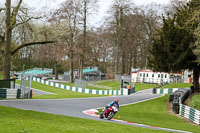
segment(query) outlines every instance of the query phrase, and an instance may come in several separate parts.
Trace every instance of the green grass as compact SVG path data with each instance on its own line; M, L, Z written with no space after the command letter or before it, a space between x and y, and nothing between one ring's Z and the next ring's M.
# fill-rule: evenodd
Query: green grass
M50 92L55 94L57 95L34 95L33 98L36 99L53 99L68 98L77 98L92 97L99 97L104 95L98 95L88 94L76 92L66 90L55 87L50 86L48 85L44 85L44 84L33 81L32 82L32 88L33 88L44 91ZM17 83L20 84L20 82L18 79Z
M97 83L99 85L111 87L113 87L113 89L118 90L119 90L121 86L121 82L113 81L105 81ZM136 83L134 84L136 88L136 91L139 91L152 88L158 87L158 85L154 84L150 84L140 83Z
M102 90L107 90L109 89L100 88L89 86L87 84L86 88L89 89ZM73 83L60 83L68 86L75 86L75 84Z
M191 88L189 87L193 85L189 83L171 83L166 85L165 85L161 87L161 89L168 88L187 88L185 87L189 88Z
M3 79L3 73L4 72L0 71L0 80Z
M140 83L136 83L134 84L137 92L138 91L139 91L152 88L158 87L158 85L154 84L150 84Z
M189 106L197 109L200 110L200 94L197 94L193 95L190 102L189 101Z
M121 82L118 82L114 80L111 81L109 80L107 81L98 82L95 84L99 85L111 87L115 90L119 90L121 86Z
M120 115L120 119L123 120L131 122L139 123L148 125L162 127L181 130L191 131L195 133L199 133L200 131L200 126L194 125L189 123L177 116L168 112L168 95L165 96L157 99L156 99L140 103L132 105L124 106L120 107L119 111L115 117L116 119L118 115Z
M112 87L114 91L115 90L120 90L121 84L120 82L114 81L105 81L101 82L93 82L93 84L101 85L103 86ZM154 84L137 83L136 84L135 82L136 91L139 91L152 88L158 87L158 85ZM110 89L99 88L90 86L86 86L87 89L91 89L102 90L108 90ZM74 83L62 83L62 84L70 86L75 86Z
M135 127L126 125L122 125L113 123L103 122L86 119L77 118L59 115L55 115L46 113L31 111L27 111L19 109L16 109L8 107L0 106L0 132L3 133L103 133L107 132L120 133L124 132L125 133L157 133L168 133L163 131L152 130L144 128Z

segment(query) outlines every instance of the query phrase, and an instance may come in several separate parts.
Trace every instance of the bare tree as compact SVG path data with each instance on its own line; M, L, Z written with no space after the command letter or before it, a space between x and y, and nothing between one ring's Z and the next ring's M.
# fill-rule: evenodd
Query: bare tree
M19 49L29 46L39 44L43 44L52 43L55 41L49 41L33 42L25 43L20 45L15 49L11 51L11 44L12 36L12 32L14 28L25 23L26 23L32 19L32 17L27 18L25 21L21 21L17 22L17 19L21 4L22 4L22 0L19 0L18 4L13 9L11 13L11 0L6 0L6 6L5 10L6 16L5 23L6 21L6 28L5 33L2 34L0 38L1 38L1 43L0 45L2 49L1 48L1 52L3 55L3 78L5 79L10 78L11 60L11 56L16 53Z
M95 5L97 2L97 0L82 0L82 6L83 8L79 11L83 12L82 17L83 15L83 42L81 46L82 52L80 54L80 65L79 74L79 78L82 79L83 75L83 69L85 65L85 54L87 42L86 43L87 37L87 18L90 13L95 11L96 6Z

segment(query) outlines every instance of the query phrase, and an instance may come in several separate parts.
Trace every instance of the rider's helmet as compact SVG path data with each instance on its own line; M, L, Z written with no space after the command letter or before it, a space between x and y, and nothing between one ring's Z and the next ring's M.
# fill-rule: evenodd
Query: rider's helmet
M118 103L118 99L115 99L114 101L117 105Z

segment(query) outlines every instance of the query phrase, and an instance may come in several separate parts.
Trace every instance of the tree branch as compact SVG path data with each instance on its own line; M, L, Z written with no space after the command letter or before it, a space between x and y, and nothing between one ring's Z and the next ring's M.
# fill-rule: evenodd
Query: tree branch
M31 17L26 20L22 22L18 23L14 25L12 25L11 29L12 29L18 26L19 25L23 24L31 20L32 19L38 19L42 17Z
M5 10L5 8L0 8L0 12L3 10Z
M44 41L40 42L32 42L23 44L18 47L11 52L11 55L13 55L21 49L25 47L34 45L43 44L47 44L54 43L57 41Z
M20 6L22 2L22 0L20 0L18 4L13 10L11 20L11 27L13 27L16 23L16 17L19 10Z

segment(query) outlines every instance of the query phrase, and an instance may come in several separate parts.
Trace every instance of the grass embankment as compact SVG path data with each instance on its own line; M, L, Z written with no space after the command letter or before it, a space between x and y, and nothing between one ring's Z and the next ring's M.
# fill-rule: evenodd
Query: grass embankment
M160 85L152 84L138 83L133 84L135 85L136 91L136 92L139 91L152 88L158 87Z
M108 90L106 89L100 88L89 86L87 84L86 88L89 89L102 90ZM73 83L60 83L68 86L75 86L75 84Z
M168 88L191 88L189 87L193 85L189 83L171 83L166 85L165 85L161 87L161 89Z
M93 120L83 119L71 117L59 115L55 115L46 113L31 111L27 111L8 107L0 106L0 132L3 133L14 133L12 132L19 133L97 133L110 132L123 133L121 132L128 133L133 133L131 132L138 133L167 133L163 131L158 131L142 128L129 126L127 125L123 125L105 122L95 121Z
M0 80L3 79L3 73L4 72L0 71Z
M189 106L197 109L200 110L200 94L195 94L195 96L194 94L188 104Z
M108 87L112 87L114 91L115 90L120 90L121 83L113 80L114 81L112 81L108 80L110 81L106 81L98 82L100 81L95 82L91 82L93 83L91 84L104 86ZM88 89L103 90L110 90L108 89L103 88L92 86L88 86L87 84L86 88ZM75 86L74 83L62 83L62 84L70 86Z
M168 112L168 100L169 96L167 94L166 96L156 99L140 103L132 105L124 106L120 107L120 109L116 116L114 117L118 119L117 116L120 115L120 119L123 120L131 122L139 123L148 125L162 127L174 129L189 131L196 133L199 133L200 131L200 126L190 124L181 118L178 117Z
M66 90L55 87L54 87L47 85L42 84L34 81L33 80L31 85L32 87L33 88L44 91L50 92L56 94L54 95L34 95L33 98L36 99L52 99L67 98L77 98L92 97L99 97L103 95L98 95L88 94L76 92ZM17 83L20 84L20 82L18 79Z
M114 91L115 90L120 90L121 84L121 82L119 82L112 80L114 81L107 81L97 82L93 82L93 84L95 84L103 86L112 87ZM138 91L139 91L152 88L158 87L158 85L154 84L137 83L136 83L134 84L137 92ZM109 90L107 89L94 87L90 86L86 86L87 89L91 89L102 90ZM61 83L63 84L71 86L75 86L74 85L73 83Z

